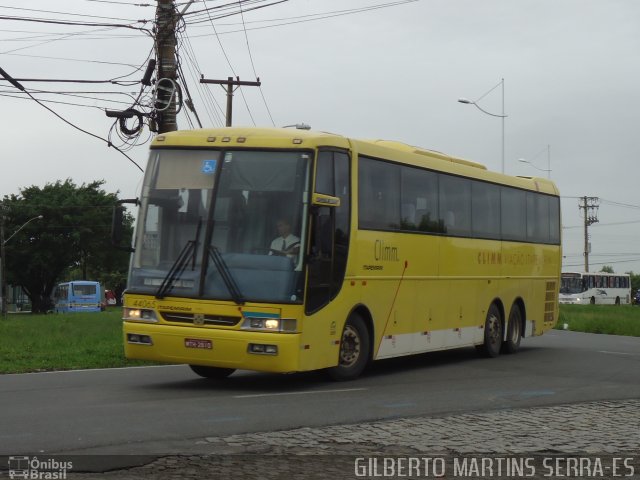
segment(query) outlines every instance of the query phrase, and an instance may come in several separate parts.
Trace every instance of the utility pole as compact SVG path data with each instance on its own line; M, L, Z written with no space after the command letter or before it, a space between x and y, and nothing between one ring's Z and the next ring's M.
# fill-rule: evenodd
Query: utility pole
M177 80L176 55L176 40L175 29L178 16L175 5L174 0L157 0L156 17L155 46L157 61L156 86L156 102L155 106L157 117L157 132L162 133L177 130L176 109L176 96L178 91Z
M589 244L588 227L593 224L599 221L597 217L599 205L599 197L589 197L585 196L581 198L581 204L579 205L579 209L584 211L584 253L583 253L585 261L585 272L589 272L589 263L588 258L590 251Z
M6 272L5 263L5 222L4 209L0 207L0 278L0 303L2 318L6 317L7 312L6 293L6 280L5 276Z
M232 77L228 77L227 80L220 80L206 79L202 77L199 83L208 84L216 84L223 85L227 95L226 118L226 126L228 127L232 126L232 108L234 87L243 86L260 86L261 84L259 77L256 82L246 81L240 81L238 76L235 81Z

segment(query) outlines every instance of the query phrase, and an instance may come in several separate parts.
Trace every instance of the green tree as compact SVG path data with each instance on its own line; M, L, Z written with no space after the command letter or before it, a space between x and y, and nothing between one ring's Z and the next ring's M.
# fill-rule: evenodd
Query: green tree
M628 271L630 272L625 272L630 275L630 279L632 292L632 296L635 296L635 294L640 288L640 274L634 274L633 271Z
M600 271L600 272L607 273L611 273L611 274L615 273L613 267L605 265L605 267L604 265Z
M57 283L64 280L85 279L103 281L108 278L124 282L128 265L128 254L113 248L110 242L111 215L113 206L118 199L117 194L104 192L101 187L105 181L96 181L78 186L68 179L42 187L33 186L22 189L19 195L5 196L3 202L6 230L9 235L31 218L42 215L42 219L30 222L6 244L6 270L8 283L22 286L31 301L33 312L43 312L50 308L50 300L53 289ZM132 218L128 216L126 230L130 239ZM77 277L69 279L71 272Z

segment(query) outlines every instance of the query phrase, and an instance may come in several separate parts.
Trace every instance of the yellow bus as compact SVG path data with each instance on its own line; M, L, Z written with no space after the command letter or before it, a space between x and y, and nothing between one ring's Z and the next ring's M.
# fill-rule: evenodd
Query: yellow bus
M561 260L559 191L551 181L540 178L513 177L491 172L479 164L395 142L357 140L327 133L286 129L228 128L170 132L157 136L152 144L140 199L124 313L124 340L126 357L190 365L197 375L221 379L237 369L271 372L294 372L325 369L337 380L356 378L372 360L474 345L488 357L519 350L521 337L539 335L557 323ZM114 239L119 237L122 205L114 218Z

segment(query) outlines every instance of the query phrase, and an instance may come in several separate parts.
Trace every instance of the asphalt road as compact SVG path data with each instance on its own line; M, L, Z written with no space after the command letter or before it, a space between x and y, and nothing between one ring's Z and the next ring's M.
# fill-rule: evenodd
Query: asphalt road
M157 454L197 452L196 440L212 436L359 422L381 419L562 404L587 401L640 398L640 338L584 334L564 331L553 331L542 337L524 339L520 353L491 359L479 358L473 348L376 362L365 376L355 381L339 383L330 382L320 373L281 375L240 372L223 381L200 380L185 366L173 366L44 373L0 376L0 455L20 455L44 453Z

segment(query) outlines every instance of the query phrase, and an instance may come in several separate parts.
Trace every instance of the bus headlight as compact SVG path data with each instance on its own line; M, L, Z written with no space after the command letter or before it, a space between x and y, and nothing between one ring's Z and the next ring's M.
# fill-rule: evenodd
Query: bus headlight
M123 310L123 319L125 320L147 322L152 322L154 323L158 321L156 316L155 311L148 309L130 308L126 307Z
M244 320L241 328L244 330L251 330L271 332L280 332L291 333L296 332L297 326L297 321L294 319L266 318L256 317L248 317Z

